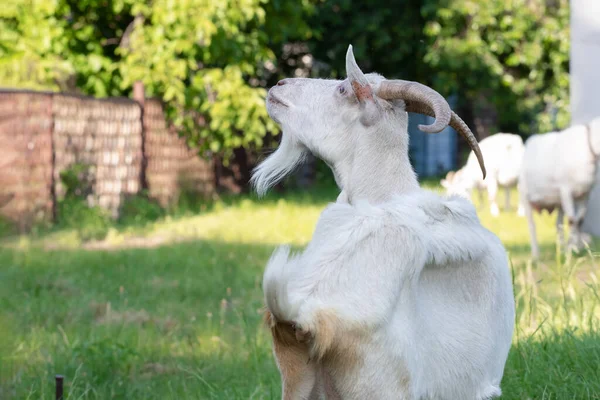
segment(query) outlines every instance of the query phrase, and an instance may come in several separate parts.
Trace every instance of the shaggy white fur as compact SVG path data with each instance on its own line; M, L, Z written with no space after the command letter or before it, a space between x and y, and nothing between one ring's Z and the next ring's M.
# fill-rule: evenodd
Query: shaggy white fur
M511 343L514 320L512 290L505 252L498 238L480 225L473 206L460 196L443 199L424 191L415 191L376 206L361 201L355 205L332 204L325 209L318 223L313 239L304 252L290 256L288 246L278 248L267 265L263 285L268 309L281 320L295 321L299 328L308 331L317 339L324 329L324 335L334 335L329 349L319 349L322 353L355 352L359 361L345 374L334 374L334 383L345 399L484 399L499 395L504 366ZM332 329L322 320L321 315L333 315L337 318ZM344 335L352 337L351 348L347 348L347 340L339 340ZM335 372L334 358L324 363Z
M376 74L364 75L357 66L350 46L346 62L349 79L344 80L286 79L270 90L267 105L268 113L283 127L283 139L279 149L258 167L252 179L260 194L294 167L308 151L321 158L331 167L341 192L337 200L323 211L311 241L303 252L291 256L289 247L283 246L275 251L266 268L263 284L267 309L265 316L273 333L274 353L283 380L283 399L329 399L480 400L498 396L514 327L514 299L505 249L496 236L481 226L472 203L460 197L440 197L420 188L408 158L407 105L426 111L437 97L439 113L449 115L449 107L440 95L416 85L401 85L401 90L389 90L386 79ZM414 91L427 93L423 105L415 105ZM390 93L403 97L390 99Z

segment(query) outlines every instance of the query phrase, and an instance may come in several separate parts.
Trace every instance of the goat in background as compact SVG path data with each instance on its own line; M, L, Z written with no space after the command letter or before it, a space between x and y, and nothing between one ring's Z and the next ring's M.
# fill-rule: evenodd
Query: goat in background
M577 125L561 131L532 135L526 140L522 169L519 180L519 193L524 205L530 233L532 258L539 258L539 249L533 215L533 210L540 212L544 210L551 212L557 208L556 228L560 245L564 247L564 217L567 216L570 232L567 249L578 250L591 241L591 237L580 230L585 217L589 196L595 182L600 154L600 117L585 125Z
M510 210L510 190L516 188L520 172L524 148L523 140L519 135L507 133L497 133L482 140L479 144L482 153L486 161L487 176L484 180L479 173L479 167L474 151L470 152L466 164L456 172L450 171L440 183L446 190L448 194L458 194L470 199L473 189L477 189L479 196L479 204L483 204L482 190L487 190L490 207L490 211L493 216L498 216L500 211L496 200L499 187L505 190L505 211ZM518 215L523 216L525 211L522 204L519 200Z

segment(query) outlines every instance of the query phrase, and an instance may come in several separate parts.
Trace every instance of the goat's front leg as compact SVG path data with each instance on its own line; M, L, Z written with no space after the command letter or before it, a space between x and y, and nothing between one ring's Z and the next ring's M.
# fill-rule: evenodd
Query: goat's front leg
M563 248L565 244L564 241L564 213L562 207L558 207L557 212L557 216L556 225L558 241L560 247Z
M489 176L489 180L487 184L488 198L490 205L490 209L492 216L497 217L499 214L499 208L496 202L496 198L498 189L498 184L495 178Z
M510 192L511 188L509 186L505 186L504 188L505 194L505 207L504 207L507 212L511 210L510 196Z
M267 325L271 331L273 342L273 351L281 377L282 383L282 400L291 400L302 399L317 400L318 396L319 388L316 387L318 375L318 366L314 361L310 359L308 340L291 323L283 322L277 322L272 314L267 310L264 316Z
M576 223L578 231L579 241L578 246L584 247L591 242L592 239L590 235L584 232L583 232L581 228L584 222L585 217L587 210L588 197L587 196L582 199L578 200L575 204L576 214Z
M523 201L520 197L519 200L517 214L520 217L524 217L525 215L525 210L524 206Z
M565 187L561 187L560 190L561 203L563 211L567 219L569 227L569 238L567 246L567 250L572 250L577 251L579 247L580 240L579 231L579 222L577 216L575 212L575 205L573 199L572 194L569 188Z
M271 330L273 342L273 351L282 380L282 400L289 400L303 399L312 400L319 400L323 398L330 400L342 400L332 382L331 377L322 364L310 356L310 333L289 323L276 322L272 314L267 310L265 314L265 321Z
M524 210L526 218L527 218L531 244L531 250L532 258L537 260L539 257L539 249L537 239L536 228L534 220L532 207L529 201L524 201Z

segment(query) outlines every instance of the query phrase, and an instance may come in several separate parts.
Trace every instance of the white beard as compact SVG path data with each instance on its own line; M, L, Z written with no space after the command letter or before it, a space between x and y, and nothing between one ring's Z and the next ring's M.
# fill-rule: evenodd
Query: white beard
M290 135L284 133L280 145L277 150L268 157L255 168L252 175L251 182L259 196L264 196L269 189L279 181L295 169L300 163L304 161L307 151L304 146Z

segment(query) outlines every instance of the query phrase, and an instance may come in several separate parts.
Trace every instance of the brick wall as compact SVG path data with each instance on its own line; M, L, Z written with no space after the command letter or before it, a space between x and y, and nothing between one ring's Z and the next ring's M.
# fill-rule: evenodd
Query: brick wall
M24 91L0 91L0 215L14 222L23 230L28 229L36 220L53 218L54 204L64 196L65 191L60 178L61 173L75 164L87 165L90 175L89 201L110 210L114 217L118 215L119 207L126 196L138 193L146 184L150 195L165 205L175 202L183 189L194 191L202 196L212 194L215 189L212 161L200 160L175 130L167 128L161 102L151 99L145 101L143 113L139 103L125 98L98 99L80 96Z
M142 162L142 134L141 109L137 102L127 99L102 100L61 95L55 95L53 103L54 129L53 138L55 159L54 168L54 182L57 198L63 198L65 191L60 178L60 173L75 163L90 166L92 194L89 199L91 204L97 204L111 211L116 217L124 196L135 194L140 190L140 181Z
M53 198L51 193L52 179L52 95L43 93L4 92L0 96L0 212L23 232L37 221L52 218Z
M176 201L182 189L207 194L215 191L213 162L200 159L195 151L189 148L183 138L179 137L178 133L167 126L162 106L158 100L147 100L144 107L145 139L144 143L146 163L145 175L150 196L157 199L164 206Z

